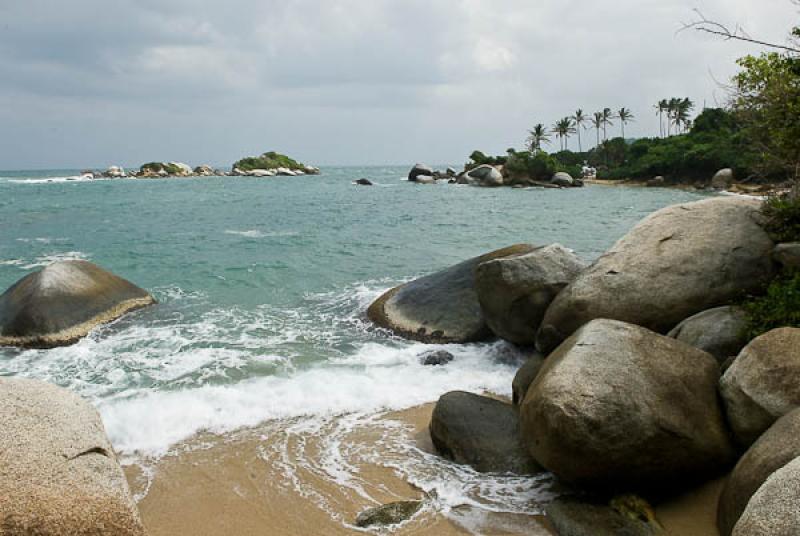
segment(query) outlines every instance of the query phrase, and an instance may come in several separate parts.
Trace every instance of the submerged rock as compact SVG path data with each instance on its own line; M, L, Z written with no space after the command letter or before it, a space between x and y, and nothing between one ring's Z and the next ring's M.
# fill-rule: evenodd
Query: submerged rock
M559 536L652 536L664 533L651 505L641 498L633 495L624 495L616 497L610 501L604 501L597 499L581 499L573 497L558 498L547 506L545 511L548 519L556 530Z
M772 474L753 496L735 527L732 536L797 536L800 532L800 472L800 457L795 459Z
M726 371L720 382L720 389L729 423L738 442L745 447L750 445L780 417L800 405L800 332L800 328L780 328L769 332L751 341L742 351Z
M772 473L784 466L800 455L800 409L796 409L776 421L750 448L738 462L727 481L719 498L717 517L717 524L722 536L729 536L753 495Z
M535 460L567 483L620 491L656 488L663 490L685 486L687 482L703 478L723 469L732 461L734 454L716 390L720 369L712 356L678 341L621 321L597 319L584 326L547 358L542 369L528 390L520 409L523 442Z
M371 181L365 178L362 178L355 181L354 180L354 184L358 185L367 186L372 186L373 184Z
M495 334L506 340L519 345L531 345L535 343L537 331L547 308L559 292L585 268L585 264L571 251L558 244L553 244L522 255L509 256L479 264L476 271L476 288L480 304L487 323Z
M480 263L507 256L532 252L535 247L525 244L521 244L495 251L410 282L390 290L375 301L368 309L368 317L376 324L406 338L428 343L462 343L486 340L492 337L492 333L486 324L475 289L475 269Z
M133 310L153 304L155 300L149 293L127 281L87 261L73 260L54 263L21 279L0 296L0 346L13 346L46 348L71 344L85 336L98 325L112 321Z
M773 243L760 224L760 201L738 198L719 197L667 207L645 218L589 268L584 271L559 294L548 309L537 337L537 346L546 354L581 326L596 318L616 319L646 327L660 333L666 333L683 320L699 312L729 303L743 294L761 290L774 276L775 270L771 257Z
M365 528L373 526L386 526L399 524L410 519L421 509L423 503L420 501L400 501L368 509L357 516L355 523L358 527Z
M437 451L445 457L457 463L466 464L481 472L496 472L522 474L530 474L541 472L541 467L534 461L523 447L519 436L519 419L516 409L508 403L466 392L455 391L443 395L438 401L433 412L430 425L430 434Z
M746 312L739 307L729 306L724 306L702 312L683 321L667 335L707 352L714 356L721 365L732 356L736 356L747 343L746 329L748 322Z
M7 535L48 535L141 536L145 534L125 477L107 438L99 415L91 404L70 391L43 382L13 378L0 378L0 478L0 533Z
M423 365L430 366L442 366L453 361L454 357L452 353L442 350L426 352L420 356L420 361Z

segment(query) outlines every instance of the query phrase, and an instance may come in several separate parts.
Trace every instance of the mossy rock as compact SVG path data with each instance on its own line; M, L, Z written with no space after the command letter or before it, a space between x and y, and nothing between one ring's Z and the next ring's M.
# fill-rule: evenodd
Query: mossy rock
M386 526L399 524L408 520L416 514L421 508L423 503L420 501L401 501L383 505L366 510L357 516L355 524L361 528L365 528L373 526Z

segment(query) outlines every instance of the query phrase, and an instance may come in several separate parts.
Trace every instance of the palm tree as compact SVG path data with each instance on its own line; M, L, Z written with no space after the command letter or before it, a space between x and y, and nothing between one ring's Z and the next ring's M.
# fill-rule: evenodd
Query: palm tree
M597 140L596 147L600 147L600 131L603 127L603 116L602 112L595 112L591 121L592 126L596 129Z
M568 150L568 143L569 135L576 132L573 121L572 117L565 117L555 123L556 128L555 129L560 135L563 138L564 142L562 150Z
M680 99L676 98L672 98L667 101L667 135L671 137L671 126L673 123L677 125L676 119L676 115L678 111L678 107L681 101Z
M656 106L659 117L660 136L664 138L665 132L663 121L663 116L664 112L668 111L668 103L667 99L663 99L658 102Z
M550 135L543 124L539 123L534 126L532 130L529 131L529 135L527 141L529 151L534 154L540 150L543 143L550 143Z
M589 120L589 116L585 115L582 109L578 109L572 117L572 120L574 123L578 138L579 148L579 152L582 152L581 133L581 128L585 129L585 125Z
M688 128L690 123L690 114L694 107L694 103L688 98L683 99L676 99L676 102L674 114L674 119L676 126L676 130L679 130L682 125L685 132Z
M634 120L634 116L630 110L624 107L617 112L616 117L620 120L622 137L624 140L625 136L625 124Z
M607 126L613 126L611 120L614 116L610 108L606 108L601 112L603 127L603 140L607 142Z

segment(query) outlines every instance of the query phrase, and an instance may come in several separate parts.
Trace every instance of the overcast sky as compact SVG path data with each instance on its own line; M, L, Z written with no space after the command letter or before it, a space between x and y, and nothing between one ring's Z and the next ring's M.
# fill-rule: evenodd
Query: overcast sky
M527 129L539 121L549 125L580 107L589 112L624 106L632 109L637 120L625 130L629 136L655 135L659 125L652 105L661 98L688 96L701 106L725 99L718 85L735 73L735 59L759 47L719 40L693 32L676 33L682 22L693 18L692 8L732 25L740 22L751 35L783 43L790 27L798 22L798 8L784 0L66 0L0 0L0 169L105 167L111 164L136 165L156 159L228 165L240 157L275 149L314 164L462 163L474 148L495 153L523 145Z

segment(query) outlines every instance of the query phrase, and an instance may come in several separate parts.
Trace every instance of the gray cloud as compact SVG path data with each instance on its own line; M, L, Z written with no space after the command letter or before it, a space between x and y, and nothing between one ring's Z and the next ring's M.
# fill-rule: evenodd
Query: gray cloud
M317 163L406 163L418 160L459 162L476 147L497 152L521 144L527 130L535 121L548 124L580 107L588 111L625 106L633 109L638 120L626 130L632 135L652 135L658 128L651 104L663 97L688 96L702 105L725 97L714 80L726 80L735 70L734 59L759 48L676 31L698 6L708 15L743 24L753 34L781 41L798 14L789 0L620 0L613 3L582 0L440 0L433 5L429 0L241 0L226 2L195 0L0 0L0 122L0 167L76 167L168 159L226 164L242 155L274 148Z

